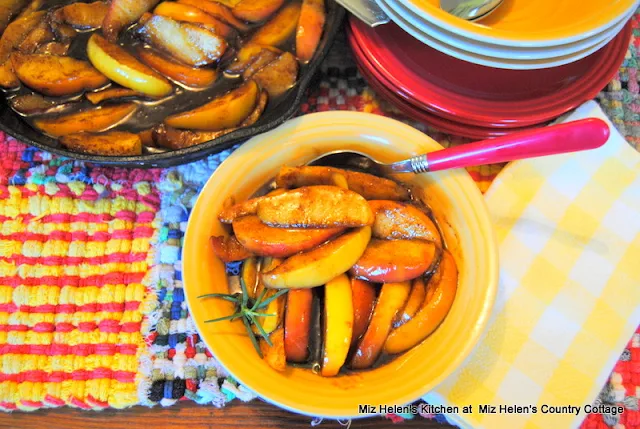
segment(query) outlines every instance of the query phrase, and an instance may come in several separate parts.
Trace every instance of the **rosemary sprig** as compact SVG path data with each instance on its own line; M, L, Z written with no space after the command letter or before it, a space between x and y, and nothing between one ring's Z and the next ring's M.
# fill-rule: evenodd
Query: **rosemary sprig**
M287 292L287 289L282 289L265 299L268 290L265 288L256 299L251 299L243 282L240 283L242 293L231 294L215 293L201 295L197 298L214 298L223 299L231 302L235 304L234 314L214 319L206 320L205 323L213 323L226 320L231 321L241 319L246 329L250 339L259 356L263 357L255 334L252 329L252 325L255 326L260 336L266 341L269 346L273 345L268 335L255 317L272 317L276 315L258 311L265 308L273 301Z

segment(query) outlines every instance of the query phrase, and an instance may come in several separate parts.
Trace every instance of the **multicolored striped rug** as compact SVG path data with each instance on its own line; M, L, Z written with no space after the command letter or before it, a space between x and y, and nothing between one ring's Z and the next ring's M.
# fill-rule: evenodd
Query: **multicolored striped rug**
M138 404L167 406L184 399L221 407L236 398L247 401L254 397L217 364L198 336L187 310L181 283L181 241L189 212L203 183L231 151L227 151L192 164L164 170L128 170L90 166L35 150L0 134L5 150L0 160L0 409L28 411L43 407L71 406L85 409L122 408ZM356 70L344 41L339 39L327 61L318 86L311 90L300 114L325 110L358 110L391 116L413 125L448 146L467 142L404 118L370 90ZM640 390L640 330L630 342L598 400L610 404L623 404L627 410L622 416L590 415L582 428L640 428L638 401ZM634 21L634 38L624 65L612 83L597 98L632 145L640 142L637 63L638 29L637 15ZM486 189L503 165L468 169L482 191ZM423 415L445 422L445 416ZM389 415L392 420L415 417Z

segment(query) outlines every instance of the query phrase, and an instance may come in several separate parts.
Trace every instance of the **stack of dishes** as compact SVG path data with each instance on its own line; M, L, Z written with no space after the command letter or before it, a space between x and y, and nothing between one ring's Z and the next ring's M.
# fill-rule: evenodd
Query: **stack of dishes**
M360 72L377 92L408 116L446 132L476 139L494 137L546 125L551 121L597 95L613 78L624 60L629 44L632 29L629 21L640 0L612 0L607 6L596 0L586 2L591 14L578 10L572 15L565 9L568 2L520 2L505 0L498 10L479 23L472 23L452 16L438 8L439 0L376 0L393 19L393 23L371 28L351 16L348 27L348 39ZM529 18L534 4L548 15ZM568 22L559 16L575 16ZM549 12L552 5L556 5L557 13ZM417 24L409 27L409 18Z

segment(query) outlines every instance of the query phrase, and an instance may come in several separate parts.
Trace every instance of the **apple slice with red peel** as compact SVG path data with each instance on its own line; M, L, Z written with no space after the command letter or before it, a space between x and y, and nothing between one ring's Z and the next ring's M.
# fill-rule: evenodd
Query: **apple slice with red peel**
M234 16L245 21L252 22L258 22L265 21L283 5L284 0L241 0L232 10Z
M375 238L386 239L418 239L435 242L438 246L442 246L440 234L436 226L429 216L417 207L409 203L386 200L371 200L369 204L375 215L375 220L372 229L372 233Z
M312 313L313 289L292 289L287 292L284 326L285 331L284 338L285 354L288 362L302 362L306 361L309 355L309 345Z
M253 256L253 254L247 251L237 240L234 236L212 236L210 239L215 255L223 262L233 262L243 260Z
M367 226L352 230L309 251L300 253L290 257L273 270L263 273L262 276L265 286L273 288L309 288L323 285L332 279L345 272L358 260L364 251L370 239L371 229Z
M371 367L378 358L384 347L388 335L391 330L393 322L405 304L410 293L411 287L410 282L400 282L398 283L387 283L383 284L381 291L368 327L364 335L360 341L351 361L351 367L355 369L363 369Z
M351 284L347 274L341 274L328 282L325 286L325 305L324 318L325 332L323 361L321 371L322 376L329 377L337 375L340 370L345 363L352 339L354 313L353 308Z
M326 17L324 0L303 0L296 36L296 55L303 64L310 61L316 51L322 36Z
M202 24L207 27L211 28L219 35L225 38L228 38L234 30L229 26L206 13L201 9L194 6L180 3L166 1L159 4L154 10L154 14L171 18L177 21L190 22L198 24Z
M249 26L235 17L229 7L216 1L208 0L178 0L178 3L194 6L202 10L212 16L223 21L241 31L248 31Z
M363 280L352 278L351 280L352 296L354 316L352 342L352 346L356 345L359 340L366 330L368 325L375 305L377 293L376 288L372 283Z
M454 301L457 289L458 277L458 272L455 260L449 251L444 250L437 274L430 281L428 287L428 298L413 318L401 326L393 330L387 338L384 348L385 352L392 354L402 353L414 347L433 333L444 320L449 312Z
M412 281L411 291L409 297L405 306L398 316L394 323L394 327L398 327L407 322L416 314L423 304L426 298L426 286L423 277L418 277Z
M436 256L437 246L432 242L420 240L386 240L372 239L361 258L354 264L350 271L353 276L376 283L399 282L411 280L424 274L431 266L433 261Z
M246 216L237 219L232 223L234 233L239 242L248 250L258 255L285 258L300 252L309 250L317 246L343 232L344 228L307 229L297 228L277 228L266 225L256 216Z
M272 46L278 46L286 42L289 38L296 30L301 8L301 4L297 2L293 2L286 5L279 10L274 17L256 31L248 43L254 43L259 45Z

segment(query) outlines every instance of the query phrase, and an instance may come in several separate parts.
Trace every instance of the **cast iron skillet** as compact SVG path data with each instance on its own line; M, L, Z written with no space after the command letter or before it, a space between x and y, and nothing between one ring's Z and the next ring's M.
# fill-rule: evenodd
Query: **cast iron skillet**
M277 104L266 110L261 118L252 126L243 128L207 142L187 148L159 153L152 153L135 156L102 156L82 154L70 151L61 146L56 140L48 137L35 130L8 106L6 98L0 93L0 129L20 141L51 153L78 160L99 164L141 168L166 167L188 163L201 159L209 155L220 152L259 134L266 132L280 125L294 116L298 111L308 86L312 83L318 69L333 43L338 32L342 30L342 23L345 13L344 9L332 0L326 2L327 14L324 34L314 57L301 71L297 84Z

